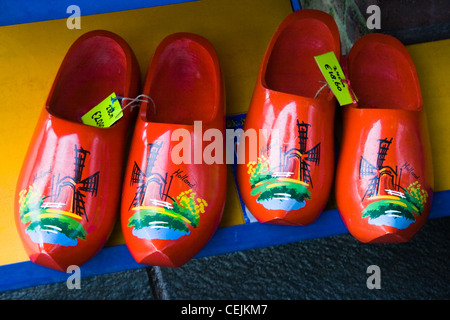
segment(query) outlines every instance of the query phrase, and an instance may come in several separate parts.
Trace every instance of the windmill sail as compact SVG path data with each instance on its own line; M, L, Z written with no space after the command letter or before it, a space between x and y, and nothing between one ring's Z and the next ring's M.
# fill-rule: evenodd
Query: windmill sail
M300 181L301 181L308 184L309 182L311 185L311 187L313 187L309 168L310 166L306 161L300 160Z
M137 190L132 202L130 206L130 209L134 207L141 206L143 202L144 197L146 192L147 187L148 186L144 183L137 187Z
M85 199L85 195L83 194L78 190L76 190L74 194L74 204L75 212L73 212L79 216L83 216L87 219L85 220L88 221L88 218L86 214L85 204L84 197Z
M359 168L359 178L366 177L370 177L369 184L364 195L362 199L363 200L367 197L372 197L380 194L380 182L383 177L385 187L382 189L391 190L400 190L400 177L398 177L397 166L395 170L388 166L384 166L384 162L391 143L393 142L393 138L389 139L385 138L386 139L379 139L379 146L377 156L377 162L376 167L372 164L363 157L361 156Z
M81 185L78 188L78 190L85 191L89 193L94 196L98 195L97 194L99 181L99 172L96 172L96 173L81 181L80 182Z
M369 180L369 185L362 199L363 201L367 195L369 198L378 194L379 179L378 175Z
M359 177L373 176L377 174L377 168L374 166L368 161L363 157L361 156L360 164L359 169Z
M308 138L308 130L311 125L304 122L300 123L298 119L297 120L298 135L299 143L299 150L301 154L304 154L306 151L306 145Z
M284 169L288 168L289 163L291 158L297 158L298 162L299 180L312 186L312 182L310 170L310 163L313 164L318 165L320 161L320 143L319 143L311 149L307 151L308 131L311 125L304 122L302 120L301 124L297 118L298 137L297 135L299 147L290 149L285 154Z
M134 162L130 181L130 185L136 184L137 183L141 183L145 181L145 174L140 168L137 164L138 163Z
M313 148L307 152L307 155L306 160L311 162L315 164L316 165L318 165L320 161L320 143Z
M159 141L149 145L146 167L144 173L140 168L136 162L135 162L133 167L130 181L130 185L138 184L135 196L129 208L140 206L142 206L148 189L152 197L158 195L162 201L166 201L168 197L172 199L169 195L169 191L173 177L172 175L168 184L167 181L167 172L164 177L158 173L153 173L153 168L160 150L163 145L163 141ZM148 187L151 184L157 184L155 189L155 185Z
M378 169L381 169L383 165L386 155L393 138L392 137L389 141L386 137L386 139L379 139L380 145L379 143L379 148L377 161L377 165Z
M75 150L75 154L74 171L74 177L75 183L78 183L81 179L84 167L85 167L85 162L87 154L90 154L90 152L86 150L85 151L82 147L78 148L77 149L77 145L75 145L74 150Z
M60 178L60 175L53 175L52 180L50 200L53 202L66 203L68 207L68 210L80 216L84 216L88 219L86 214L85 201L86 196L83 192L89 193L93 196L97 195L99 184L99 177L100 173L99 171L84 179L82 177L85 166L86 156L91 153L81 147L79 149L75 144L74 151L75 149L74 173L73 177L67 176ZM69 189L69 193L64 189Z

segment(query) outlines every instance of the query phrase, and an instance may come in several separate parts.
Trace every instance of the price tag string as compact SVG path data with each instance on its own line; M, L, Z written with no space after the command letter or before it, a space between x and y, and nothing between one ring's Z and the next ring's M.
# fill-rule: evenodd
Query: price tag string
M341 79L341 81L342 83L347 85L348 86L350 95L352 99L352 103L354 104L358 103L356 102L358 101L354 92L352 89L351 84L349 79Z
M324 83L319 89L316 94L315 93L314 99L316 99L322 90L328 86L329 88L329 86L326 81L323 81L319 80L319 83ZM329 90L331 90L330 87Z
M134 98L123 97L119 97L122 101L122 102L126 101L130 101L124 106L123 106L120 112L116 117L123 113L126 108L130 107L131 112L134 108L139 106L140 105L136 102L141 102L152 103L153 107L154 114L156 114L156 105L153 99L149 96L144 94L141 94Z
M332 51L319 55L314 57L317 63L319 68L332 92L333 92L341 106L350 104L354 104L358 101L350 85L350 81L345 78L345 75L334 52ZM318 94L323 88L322 87L316 95L317 96Z

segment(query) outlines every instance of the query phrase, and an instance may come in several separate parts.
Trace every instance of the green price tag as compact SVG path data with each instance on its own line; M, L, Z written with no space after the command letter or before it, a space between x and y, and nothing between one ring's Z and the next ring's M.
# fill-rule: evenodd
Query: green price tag
M85 124L97 127L106 128L111 126L123 116L122 108L115 93L113 93L81 117L82 122Z
M348 84L343 71L333 51L320 55L314 57L320 69L333 93L336 97L338 101L341 106L346 105L353 103L356 103L357 99L353 91Z

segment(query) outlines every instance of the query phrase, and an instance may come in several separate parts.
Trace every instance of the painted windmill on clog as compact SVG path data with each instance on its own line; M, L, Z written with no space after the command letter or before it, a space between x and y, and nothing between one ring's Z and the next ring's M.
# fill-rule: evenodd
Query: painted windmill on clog
M311 164L319 165L320 159L320 142L307 151L308 134L308 130L311 125L297 119L296 123L298 131L298 148L287 149L286 145L281 152L280 171L275 168L270 168L266 158L261 156L256 164L250 163L247 166L249 167L250 181L252 188L251 195L258 195L257 202L263 205L266 209L273 210L283 210L287 211L301 209L306 205L306 200L310 200L311 191L307 188L312 187L311 168ZM295 173L289 169L296 165L291 159L297 159L297 166L298 178L291 177Z
M393 139L379 139L379 145L376 165L374 165L362 156L361 156L359 168L359 179L369 177L368 185L361 201L367 200L365 208L362 212L362 218L369 218L368 224L389 226L399 229L405 229L412 223L416 221L416 216L421 215L428 196L427 192L423 190L417 180L409 185L406 189L401 187L402 167L399 172L397 166L393 168L384 164L386 159L386 156Z
M136 207L143 206L145 197L150 183L155 183L160 199L151 199L151 202L155 204L172 208L171 204L167 202L167 197L172 198L168 195L172 180L172 176L168 182L167 172L164 177L161 174L153 172L153 169L159 153L162 146L162 142L156 142L149 145L149 149L147 157L147 161L145 171L142 171L136 162L134 164L130 181L130 185L138 184L135 196L130 206L130 209Z
M359 169L359 178L370 177L369 184L362 199L363 200L367 197L372 197L380 195L384 191L391 195L395 194L397 196L404 198L404 193L399 189L403 189L400 185L401 173L399 176L396 166L395 170L389 166L384 166L385 159L393 138L389 140L386 138L384 139L379 139L379 149L378 149L376 166L371 163L362 156L361 157ZM381 191L380 186L381 180L385 180L385 189ZM387 179L384 179L385 175Z
M83 173L87 156L90 152L80 147L79 149L76 144L74 147L75 154L73 175L66 175L62 177L60 173L52 175L49 196L42 195L42 191L33 184L20 192L19 199L20 210L19 210L21 222L26 225L25 231L30 237L33 242L38 243L58 244L62 246L76 246L78 243L78 239L86 240L87 233L84 227L85 222L88 222L88 216L86 208L87 195L96 196L99 188L99 171L83 179Z
M205 212L207 205L206 201L196 197L196 193L191 189L180 191L172 184L175 172L169 176L167 172L163 175L154 171L154 167L163 144L162 140L149 144L145 171L142 171L135 161L131 174L130 185L137 185L136 192L129 209L134 214L129 218L128 226L133 228L133 235L139 238L148 240L155 239L174 240L190 233L189 227L196 228L199 222L200 214ZM171 197L168 192L172 186L176 192L181 192L175 197Z
M86 213L85 200L86 195L83 193L87 193L93 196L97 195L99 180L99 171L84 179L82 179L86 158L90 152L81 147L79 148L75 145L74 149L75 153L74 172L73 176L65 176L61 178L59 174L52 177L52 187L51 194L48 198L50 199L50 203L44 202L44 206L61 206L65 201L68 205L68 211L74 213L80 217L84 216L88 222L88 217ZM70 190L71 196L64 198L64 191L67 187Z
M307 151L308 129L311 125L304 122L303 120L301 124L297 118L298 138L299 148L293 148L285 152L285 156L284 167L288 167L291 158L298 158L298 170L299 174L298 179L303 182L311 185L311 187L313 186L310 173L310 163L318 165L320 161L320 143L316 144L314 147Z

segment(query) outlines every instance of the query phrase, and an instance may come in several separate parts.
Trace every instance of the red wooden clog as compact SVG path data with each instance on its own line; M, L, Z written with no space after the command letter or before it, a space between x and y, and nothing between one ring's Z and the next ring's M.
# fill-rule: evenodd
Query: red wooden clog
M336 195L338 207L342 217L351 234L361 242L404 242L410 240L424 224L429 213L433 195L433 176L430 145L427 126L419 82L414 64L407 50L400 41L391 36L380 34L370 34L359 39L350 51L348 59L349 79L359 101L358 105L346 106L343 111L343 129L342 144L336 177Z
M327 203L333 180L334 166L333 131L335 107L336 101L331 91L324 89L325 80L313 57L332 51L340 59L340 39L337 26L332 17L326 13L316 10L304 9L290 14L279 26L269 44L262 62L253 96L245 122L243 139L241 139L238 156L238 182L240 193L245 204L258 221L267 223L305 225L312 223L319 215ZM257 146L248 138L252 136L258 136Z
M66 272L68 265L81 265L96 254L102 247L110 235L118 213L123 172L122 168L130 130L136 114L126 110L122 118L108 129L86 125L81 122L81 116L114 92L119 96L135 97L139 89L139 68L133 53L125 41L115 34L105 31L93 31L85 34L75 41L64 58L39 119L18 179L15 201L15 218L17 229L26 251L32 261L43 266Z
M143 264L172 267L177 267L186 263L204 247L218 227L224 207L226 192L226 165L223 157L219 153L224 144L225 118L223 83L218 58L212 45L203 37L188 33L176 33L165 38L157 48L149 66L143 92L152 98L152 103L142 103L136 125L123 187L121 218L123 232L127 246L136 261ZM204 154L214 154L207 151L212 142L206 142L209 131L222 136L215 139L218 154L216 159L205 159Z

